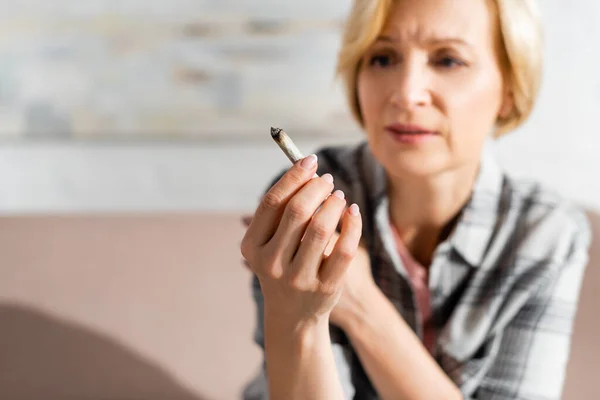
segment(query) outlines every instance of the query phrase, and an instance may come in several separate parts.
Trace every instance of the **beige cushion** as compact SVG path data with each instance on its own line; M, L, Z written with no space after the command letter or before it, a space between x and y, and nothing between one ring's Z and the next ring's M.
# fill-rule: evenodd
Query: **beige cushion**
M250 274L241 266L238 245L242 232L238 215L164 215L158 216L7 217L0 219L0 381L0 399L173 399L238 399L243 382L250 378L259 362L260 353L252 342L254 307L251 301Z
M260 353L252 341L255 311L250 292L250 274L242 267L239 246L242 230L238 215L188 215L29 216L0 218L0 378L0 399L94 399L197 400L238 399L244 383L253 375L261 360ZM600 323L595 318L600 290L600 272L595 267L600 261L600 244L596 238L592 253L592 261L585 278L564 399L594 399L595 380L600 374L600 348L594 345L600 335ZM600 233L600 218L592 218L596 231Z
M584 278L578 313L576 318L569 365L563 398L569 400L573 399L577 400L592 399L598 398L598 380L600 376L600 276L600 215L596 213L588 213L593 230L593 238L590 255L590 261Z

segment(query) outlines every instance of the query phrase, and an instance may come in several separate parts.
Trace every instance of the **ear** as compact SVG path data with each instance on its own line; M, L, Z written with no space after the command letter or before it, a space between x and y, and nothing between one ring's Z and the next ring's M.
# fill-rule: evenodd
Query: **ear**
M506 89L504 94L502 103L498 114L498 118L501 119L505 119L509 117L513 111L515 105L514 101L514 97L512 93L513 92L508 89Z

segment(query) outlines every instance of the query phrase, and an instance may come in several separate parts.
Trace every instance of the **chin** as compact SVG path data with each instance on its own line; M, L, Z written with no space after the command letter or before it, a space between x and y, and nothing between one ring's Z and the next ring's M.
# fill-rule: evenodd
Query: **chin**
M382 165L389 175L398 177L411 178L429 178L441 174L449 168L446 158L439 152L407 151L394 152L389 148L374 153L380 164Z

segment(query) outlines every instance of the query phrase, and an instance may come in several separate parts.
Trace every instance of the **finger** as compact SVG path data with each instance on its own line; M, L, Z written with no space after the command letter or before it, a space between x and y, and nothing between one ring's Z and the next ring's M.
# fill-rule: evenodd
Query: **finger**
M333 195L328 198L323 205L319 212L314 215L307 228L305 236L300 245L293 261L293 274L301 279L313 279L318 277L319 268L324 257L324 252L334 233L338 222L343 212L346 203L342 191L336 191Z
M332 287L340 283L348 267L355 257L362 234L362 220L358 206L354 203L344 214L341 233L336 243L330 256L325 259L319 273L322 284L328 286Z
M317 159L316 155L311 155L299 161L286 172L267 192L263 197L255 213L242 242L242 249L257 247L261 247L269 241L275 233L281 217L289 199L293 197L307 181L311 180L317 168Z
M324 252L324 256L327 257L330 255L339 237L339 236L344 218L340 218L335 232L332 236ZM345 208L344 212L346 212L348 208Z
M336 229L336 231L332 236L324 252L324 256L327 257L330 255L334 248L336 243L339 238L339 234Z
M308 183L291 199L287 205L276 232L270 244L278 251L281 258L286 263L291 261L297 251L308 226L318 209L331 193L333 186L333 178L330 174L326 174L321 177L313 179Z

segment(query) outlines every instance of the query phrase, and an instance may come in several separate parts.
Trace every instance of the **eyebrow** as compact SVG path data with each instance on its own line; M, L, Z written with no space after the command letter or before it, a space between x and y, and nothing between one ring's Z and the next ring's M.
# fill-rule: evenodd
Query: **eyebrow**
M454 37L441 37L437 38L434 38L426 41L427 44L432 45L448 44L452 43L461 45L469 47L472 47L472 45L464 40L460 38ZM398 42L399 39L390 36L382 35L377 38L375 42L384 42L389 43Z

